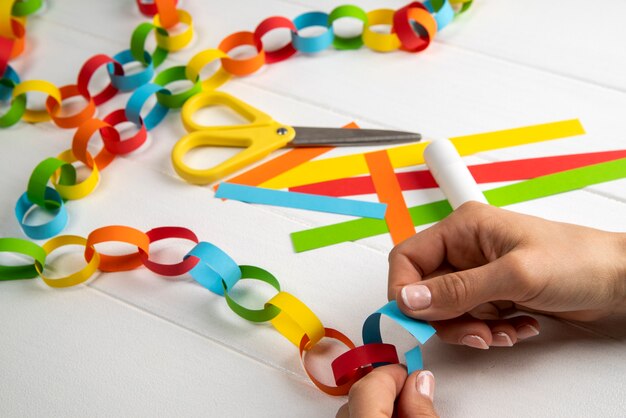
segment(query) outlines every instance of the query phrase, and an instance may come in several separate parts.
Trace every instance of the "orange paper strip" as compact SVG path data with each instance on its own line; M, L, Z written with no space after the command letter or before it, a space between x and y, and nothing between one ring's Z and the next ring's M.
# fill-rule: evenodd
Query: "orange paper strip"
M385 219L389 229L393 242L396 245L415 234L415 229L397 178L387 152L388 151L384 150L365 154L364 155L380 202L388 204Z

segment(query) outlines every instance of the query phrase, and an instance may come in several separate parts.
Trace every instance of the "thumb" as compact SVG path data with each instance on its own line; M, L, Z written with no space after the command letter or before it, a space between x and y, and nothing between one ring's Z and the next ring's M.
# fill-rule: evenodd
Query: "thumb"
M397 414L398 418L429 418L438 417L433 405L433 401L435 382L433 374L429 371L417 371L410 375L407 379L397 402Z
M483 303L498 300L516 300L522 290L518 279L521 265L513 254L507 254L501 258L480 267L446 274L407 285L398 290L396 297L399 308L408 316L422 320L435 321L455 318L462 315Z

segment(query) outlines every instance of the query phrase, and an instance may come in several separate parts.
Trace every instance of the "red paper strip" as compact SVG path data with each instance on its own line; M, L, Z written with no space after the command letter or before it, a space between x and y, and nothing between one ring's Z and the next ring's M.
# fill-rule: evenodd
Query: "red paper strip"
M599 163L611 161L626 157L626 150L599 152L534 158L474 165L468 167L477 183L483 183L524 180ZM310 184L290 188L288 191L337 197L367 194L372 194L376 192L371 176L362 176ZM396 174L401 188L404 191L439 187L428 170L420 170Z
M351 350L339 356L333 361L331 365L335 379L337 385L341 385L347 381L357 372L369 366L387 364L398 364L399 362L396 348L394 345L382 343L371 343L351 349Z
M364 154L365 158L370 171L372 181L380 202L388 205L385 218L393 241L396 245L415 234L415 229L394 170L386 150Z

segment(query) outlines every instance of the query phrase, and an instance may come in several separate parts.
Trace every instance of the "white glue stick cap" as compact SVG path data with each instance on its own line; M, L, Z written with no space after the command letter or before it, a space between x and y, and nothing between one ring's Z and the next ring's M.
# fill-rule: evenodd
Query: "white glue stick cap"
M424 159L431 173L454 210L467 201L476 201L484 203L488 203L484 195L478 187L470 172L453 144L447 139L439 139L430 143L424 150Z

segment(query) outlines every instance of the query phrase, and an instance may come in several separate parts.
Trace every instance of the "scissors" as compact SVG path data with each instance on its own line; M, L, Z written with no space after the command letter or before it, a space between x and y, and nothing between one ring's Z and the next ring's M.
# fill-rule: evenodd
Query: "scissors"
M223 92L212 91L200 93L187 100L182 109L182 120L185 128L189 133L176 142L171 155L172 163L177 174L188 182L196 184L208 184L225 177L244 167L262 159L275 150L285 147L346 146L395 144L421 141L421 134L388 130L329 128L323 127L294 127L276 122L268 115L231 95ZM184 156L193 149L208 146L245 148L242 151L214 167L206 169L195 169L184 163ZM193 114L201 108L216 105L226 106L246 119L248 123L238 125L212 126L200 125L193 120Z

